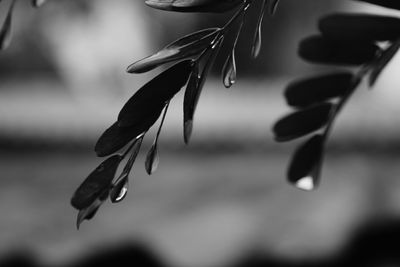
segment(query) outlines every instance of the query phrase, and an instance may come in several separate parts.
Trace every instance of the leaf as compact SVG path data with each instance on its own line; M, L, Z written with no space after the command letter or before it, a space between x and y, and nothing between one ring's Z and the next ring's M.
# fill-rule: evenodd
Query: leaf
M129 179L129 175L139 152L144 136L145 135L142 135L135 139L132 144L130 149L128 149L128 151L132 150L131 154L122 172L118 178L113 182L113 185L110 191L110 198L111 202L116 203L121 202L125 197L128 191Z
M308 191L313 190L318 186L321 166L322 162L322 158L324 138L320 135L315 135L297 149L294 154L289 167L288 172L288 178L289 182L293 184L300 189Z
M9 7L6 17L0 30L0 50L4 50L9 47L10 44L12 39L12 18L13 10L16 2L17 1L13 0L12 1Z
M32 6L36 8L38 8L42 6L47 0L32 0Z
M354 75L350 72L339 72L337 73L329 74L295 81L288 85L285 91L285 96L287 103L291 106L304 108L305 107L323 102L330 99L343 96L350 88L354 86L353 79Z
M316 105L309 108L292 113L279 120L273 127L273 131L275 135L275 140L279 142L283 142L288 141L304 136L313 132L319 129L324 126L328 122L333 105L329 103L324 103L322 104Z
M212 12L216 13L225 12L230 10L240 5L244 1L242 0L182 0L146 0L145 4L151 7L158 9L170 11L187 12Z
M103 204L104 200L96 199L91 205L86 208L79 210L77 218L76 226L78 230L79 230L81 223L85 220L89 220L93 218L102 204Z
M197 105L199 90L201 90L199 87L200 79L201 77L198 63L195 63L186 88L184 98L184 140L185 144L189 143L192 132L193 126L193 116L195 109Z
M113 155L101 163L84 181L78 188L75 192L71 200L71 204L75 209L81 210L87 208L91 205L102 195L106 192L108 193L110 187L118 167L122 159L121 155Z
M119 127L117 121L105 131L101 136L97 142L95 146L95 151L98 156L102 157L110 155L116 152L122 148L130 142L130 141L146 132L154 123L160 115L162 110L160 110L151 115L154 117L148 116L142 122L130 127Z
M259 57L258 56L261 50L262 42L262 24L265 13L268 7L269 8L271 12L271 6L269 6L273 3L269 0L265 0L263 0L261 11L260 16L259 14L256 30L254 37L252 48L252 54L253 58ZM267 1L268 1L268 5L267 2Z
M400 2L397 0L358 0L361 1L371 3L377 5L379 5L385 7L396 9L400 10Z
M279 1L280 0L266 0L268 1L269 11L272 16L276 11Z
M311 36L300 42L298 53L303 59L314 63L333 64L356 66L364 64L373 60L380 48L375 45L368 43L356 43L348 41L344 41L342 42L330 40L321 36Z
M369 77L369 85L372 86L375 84L380 75L384 69L389 63L395 55L396 55L400 48L400 39L393 43L385 50L382 53L373 64L371 73Z
M127 72L132 73L141 73L149 71L161 65L171 62L183 59L187 59L197 55L208 47L209 47L221 30L220 28L209 28L207 29L201 30L185 36L183 38L179 39L168 45L157 53L136 62L132 64L127 68Z
M196 62L194 66L191 74L189 78L188 84L185 91L184 100L184 140L187 145L189 143L193 127L193 120L195 111L203 88L207 77L213 65L221 47L223 43L223 37L221 37L209 51L209 55L201 72L200 71L199 62Z
M137 125L153 125L164 107L166 102L170 100L186 83L191 72L192 66L192 60L186 60L176 64L167 70L163 72L154 78L137 91L128 101L121 110L118 117L118 127L133 127Z
M223 74L223 83L226 88L230 88L236 81L237 75L236 63L235 56L235 52L233 49L232 51L226 60L224 64L222 72Z
M162 127L164 123L167 112L168 111L169 103L167 103L164 109L164 111L159 128L158 129L155 139L146 157L145 166L146 172L150 175L155 172L157 168L159 163L158 148L158 142Z
M396 17L383 16L366 14L334 14L326 16L319 20L319 28L324 37L335 40L365 42L369 42L393 40L400 38L400 19Z
M157 143L153 143L146 157L145 166L146 171L149 175L153 174L156 170L158 166L159 162L158 150L158 146Z

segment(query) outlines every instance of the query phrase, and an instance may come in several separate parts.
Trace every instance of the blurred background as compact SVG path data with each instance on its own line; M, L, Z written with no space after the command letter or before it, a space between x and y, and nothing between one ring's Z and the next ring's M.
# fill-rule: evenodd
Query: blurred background
M395 221L400 213L400 125L399 56L389 65L372 91L362 86L340 116L329 143L319 190L309 193L297 190L286 182L286 168L296 143L276 144L271 136L271 125L281 116L290 111L281 95L285 87L293 79L330 71L328 67L306 64L296 57L297 44L300 39L317 31L316 22L318 17L338 11L371 12L389 14L388 10L350 1L282 0L275 16L264 20L262 51L259 58L253 60L249 54L258 10L252 10L239 43L238 58L238 81L231 90L224 89L219 73L223 62L217 62L214 74L206 83L197 111L191 145L185 147L182 136L182 93L178 94L172 102L160 140L160 164L157 172L149 177L144 170L144 156L152 141L150 133L146 139L134 168L130 191L126 199L118 205L105 204L93 220L84 223L78 232L75 227L76 211L68 204L74 190L100 162L93 150L96 140L105 129L115 121L119 110L130 96L158 71L137 75L126 74L125 69L129 64L154 52L181 36L206 27L222 26L233 13L222 15L169 13L147 8L142 1L118 0L52 0L36 11L27 1L17 2L13 24L14 37L11 47L0 55L0 258L28 251L44 264L70 264L89 255L125 243L143 244L154 252L164 265L196 267L230 266L251 255L290 262L317 261L336 257L344 250L360 227L377 220ZM4 19L9 1L1 1L0 6L0 21Z

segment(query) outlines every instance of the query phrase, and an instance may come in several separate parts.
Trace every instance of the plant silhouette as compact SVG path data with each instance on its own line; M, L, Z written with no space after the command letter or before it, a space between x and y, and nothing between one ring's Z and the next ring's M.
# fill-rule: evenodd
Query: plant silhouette
M289 84L285 91L285 97L288 104L296 110L279 120L273 127L275 138L278 142L289 141L302 137L311 135L308 140L298 147L293 156L289 165L287 177L290 183L303 190L314 190L320 182L320 174L323 161L324 149L336 118L363 79L368 77L368 83L370 87L374 86L381 73L400 48L400 18L367 14L339 13L326 16L320 19L318 23L319 33L306 38L300 42L298 52L300 57L309 62L316 64L336 65L351 68L352 70L345 69L331 73L297 80ZM399 1L380 1L366 0L370 3L396 9L400 9Z
M237 76L235 53L236 46L249 8L261 8L252 46L252 56L257 57L261 48L261 31L263 18L266 13L274 14L278 1L252 1L248 0L202 1L170 1L148 0L146 4L151 7L167 11L188 12L209 12L220 13L235 10L230 20L222 27L204 29L187 35L173 42L157 52L128 66L127 72L139 74L150 71L160 66L170 63L174 64L140 88L127 102L119 113L117 121L102 134L95 147L96 154L101 157L109 157L94 170L75 192L71 201L72 206L79 210L77 222L77 228L85 220L92 219L101 204L110 196L112 202L119 202L127 195L129 175L143 139L148 131L161 116L161 121L153 143L147 155L145 165L146 170L149 175L155 171L159 162L158 153L158 141L171 99L185 86L183 106L184 119L183 126L184 143L188 144L192 133L195 110L208 75L222 46L226 44L230 52L226 58L221 72L223 85L228 89L235 83ZM120 175L116 175L116 168L130 153L130 157ZM234 37L232 42L225 41L228 35ZM121 155L117 152L125 148Z

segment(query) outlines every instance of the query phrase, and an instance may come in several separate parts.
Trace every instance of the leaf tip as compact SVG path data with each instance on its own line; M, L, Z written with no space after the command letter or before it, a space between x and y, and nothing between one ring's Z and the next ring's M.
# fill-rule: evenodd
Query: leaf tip
M184 141L186 145L188 145L190 141L192 133L193 127L193 122L192 120L188 120L184 122Z

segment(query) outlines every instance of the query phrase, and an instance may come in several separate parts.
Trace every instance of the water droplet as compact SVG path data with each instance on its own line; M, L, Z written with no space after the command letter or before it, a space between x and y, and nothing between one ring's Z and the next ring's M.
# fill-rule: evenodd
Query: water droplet
M307 176L300 179L296 182L296 187L303 190L307 191L311 191L315 189L315 185L314 180L312 176Z
M224 65L223 70L223 83L226 88L230 88L236 81L237 75L236 64L234 50L233 50L229 57L227 59Z
M128 172L125 177L124 177L118 181L116 183L112 189L111 190L110 194L110 198L113 203L117 203L122 201L126 196L128 192L129 185Z

